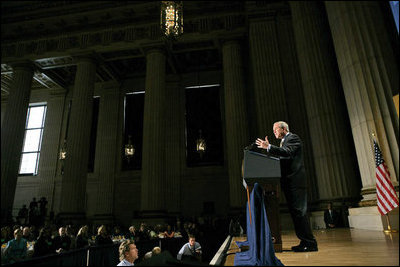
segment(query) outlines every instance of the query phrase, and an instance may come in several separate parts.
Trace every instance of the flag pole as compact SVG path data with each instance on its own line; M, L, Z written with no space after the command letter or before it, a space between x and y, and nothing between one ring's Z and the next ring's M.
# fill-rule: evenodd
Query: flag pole
M251 210L250 205L249 190L247 185L246 187L247 192L248 204L249 214L250 224L251 226Z
M387 227L388 229L383 231L386 233L395 233L399 232L396 230L392 230L391 227L389 217L387 213L385 215L387 223Z

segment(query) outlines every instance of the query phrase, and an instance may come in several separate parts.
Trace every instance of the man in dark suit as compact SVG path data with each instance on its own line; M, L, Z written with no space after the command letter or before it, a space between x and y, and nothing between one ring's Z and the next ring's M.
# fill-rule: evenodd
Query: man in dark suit
M327 208L328 209L324 211L324 221L326 225L327 230L328 229L337 227L339 218L339 216L338 212L333 209L332 204L333 203L329 202Z
M300 240L300 244L292 247L292 250L296 252L301 252L318 251L317 241L314 238L307 213L307 183L303 158L302 142L298 135L289 132L289 127L287 123L282 121L273 123L273 131L276 138L281 140L280 147L269 144L267 135L264 140L257 137L256 143L259 148L265 149L272 155L280 157L281 169L281 187L285 195L288 207L294 224L296 235Z

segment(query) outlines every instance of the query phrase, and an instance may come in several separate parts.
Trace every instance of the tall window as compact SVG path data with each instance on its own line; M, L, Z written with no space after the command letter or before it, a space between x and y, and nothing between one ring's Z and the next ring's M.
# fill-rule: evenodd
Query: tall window
M144 102L145 92L137 92L125 95L124 126L123 146L121 150L123 159L122 164L122 170L140 170L142 163L142 153L143 131ZM135 152L133 156L129 158L125 156L124 149L125 144L128 144L129 138L135 150Z
M217 165L223 165L224 160L223 149L222 124L220 106L220 85L205 85L203 86L187 87L185 91L186 103L186 136L187 166L191 167ZM201 154L197 149L197 143L200 138L205 140L205 149Z
M28 109L25 130L25 135L22 153L20 164L19 173L21 175L38 175L38 169L40 154L42 139L47 106L44 104L31 104Z

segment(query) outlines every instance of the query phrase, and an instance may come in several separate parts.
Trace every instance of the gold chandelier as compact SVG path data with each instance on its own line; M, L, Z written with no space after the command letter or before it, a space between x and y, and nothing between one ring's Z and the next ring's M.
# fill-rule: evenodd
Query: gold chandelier
M199 137L196 141L196 150L198 154L199 152L200 158L202 158L206 150L207 144L206 146L206 141L202 136L202 132L203 131L199 130Z
M183 33L183 5L182 1L161 1L161 29L164 34L168 37L176 37Z
M125 156L127 159L129 164L131 158L132 158L135 152L135 149L132 143L132 139L131 141L132 136L130 134L128 137L128 144L125 145Z

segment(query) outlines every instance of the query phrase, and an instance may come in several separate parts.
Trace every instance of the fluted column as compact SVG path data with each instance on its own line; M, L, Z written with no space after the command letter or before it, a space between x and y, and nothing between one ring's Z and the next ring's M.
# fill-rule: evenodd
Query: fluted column
M244 78L242 59L241 48L238 41L228 41L223 44L223 55L224 87L226 131L227 145L228 168L230 196L230 204L231 208L241 208L246 202L245 192L242 185L242 176L241 171L244 147L253 140L249 140L249 132L245 93Z
M94 216L99 223L111 223L113 219L114 195L114 188L116 168L116 158L121 155L121 150L117 148L118 123L119 86L116 82L111 84L107 84L102 88L102 92L100 96L100 100L97 133L95 172L98 173L98 180L97 193Z
M185 155L185 104L185 90L181 85L178 77L174 77L169 81L167 82L166 89L166 99L168 107L166 110L165 129L165 142L166 156L165 161L166 165L165 168L166 178L165 176L166 183L165 187L166 201L166 207L169 216L174 215L179 215L181 208L181 180L183 167L186 166Z
M294 132L300 136L303 142L304 161L308 183L308 198L313 202L319 199L318 190L318 182L316 178L312 144L312 135L309 128L303 89L300 70L298 61L294 36L292 20L290 16L280 16L277 20L277 29L279 33L278 37L279 43L279 48L282 65L285 91L285 97L289 116L290 130Z
M164 194L165 180L165 159L164 116L165 86L166 58L161 49L151 49L146 54L146 76L145 93L143 141L142 170L141 197L141 207L143 214L159 216L165 211L165 198Z
M341 93L341 86L328 27L326 19L323 15L323 5L318 2L290 2L291 6L296 44L302 78L310 130L313 136L312 142L315 162L316 174L318 180L319 196L321 200L328 200L338 198L351 198L358 195L357 181L358 177L354 152L349 128L344 99Z
M44 128L41 149L39 168L40 172L40 177L37 197L45 197L48 201L47 208L53 207L54 198L55 183L57 167L60 162L59 157L59 143L61 134L65 101L66 98L65 89L53 89L47 104L46 118Z
M64 175L62 179L60 214L61 218L68 220L81 220L85 218L86 202L86 189L88 165L89 147L93 102L93 96L95 79L96 67L94 60L89 57L81 57L77 59L77 68L74 86L68 133L67 148L67 154L64 167Z
M399 120L397 116L392 98L392 92L399 89L399 68L389 39L388 32L384 24L384 16L381 11L379 1L367 1L333 2L327 1L325 3L337 58L347 105L362 181L362 194L366 203L369 199L372 204L376 200L375 187L375 171L374 154L371 133L375 133L387 165L390 171L393 183L398 186L399 172Z
M278 45L276 26L275 20L271 19L262 21L250 21L249 38L250 54L252 65L256 106L257 121L258 127L257 135L263 139L267 134L271 141L275 142L272 131L273 123L280 120L288 121L281 67Z
M13 71L13 80L8 98L7 109L4 116L4 120L1 129L1 209L1 222L6 223L9 218L8 216L11 212L14 200L17 181L20 161L24 137L27 112L30 97L33 74L33 65L25 62L24 63L12 65Z

